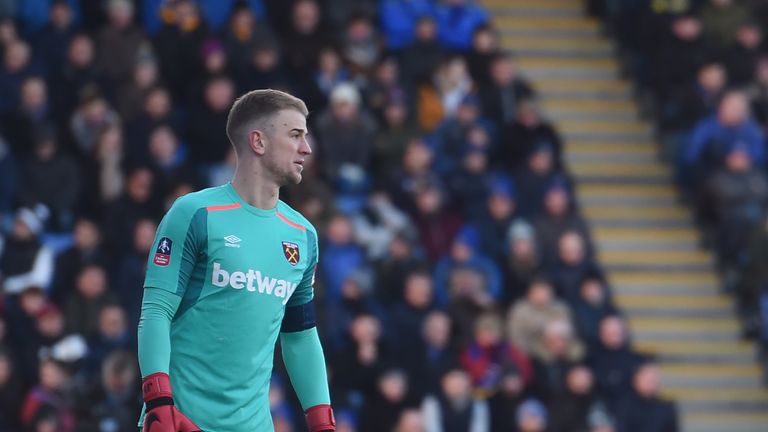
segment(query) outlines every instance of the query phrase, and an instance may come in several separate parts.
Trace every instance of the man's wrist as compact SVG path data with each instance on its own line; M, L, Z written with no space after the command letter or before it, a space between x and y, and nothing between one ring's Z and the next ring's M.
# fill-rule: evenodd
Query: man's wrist
M172 399L172 389L168 373L158 372L147 376L143 379L142 384L143 400L147 403L153 403L154 406L173 404Z
M331 405L327 404L322 404L311 407L305 411L305 417L309 432L316 432L335 431L336 424Z

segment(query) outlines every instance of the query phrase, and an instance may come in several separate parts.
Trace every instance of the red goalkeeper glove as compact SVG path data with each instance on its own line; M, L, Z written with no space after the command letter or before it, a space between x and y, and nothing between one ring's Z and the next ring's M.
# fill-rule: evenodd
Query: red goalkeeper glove
M169 376L161 371L150 375L144 378L142 388L144 401L146 405L146 413L143 424L142 432L202 432L200 427L196 426L192 421L175 408L172 396L172 391Z
M327 432L336 430L336 426L335 419L333 415L333 411L330 405L317 405L310 408L305 411L305 416L309 431L310 432Z

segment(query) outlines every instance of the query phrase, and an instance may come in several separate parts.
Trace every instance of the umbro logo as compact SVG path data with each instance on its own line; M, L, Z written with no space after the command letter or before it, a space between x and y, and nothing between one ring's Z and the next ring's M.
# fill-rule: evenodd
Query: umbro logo
M225 242L225 246L230 247L238 248L240 247L239 243L243 240L234 235L229 235L224 237Z

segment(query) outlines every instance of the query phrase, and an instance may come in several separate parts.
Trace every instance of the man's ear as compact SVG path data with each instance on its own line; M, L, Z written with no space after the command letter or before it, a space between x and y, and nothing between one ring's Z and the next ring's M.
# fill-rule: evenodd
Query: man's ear
M264 155L266 148L266 142L267 140L266 135L263 131L259 130L253 130L248 134L249 145L250 149L259 155Z

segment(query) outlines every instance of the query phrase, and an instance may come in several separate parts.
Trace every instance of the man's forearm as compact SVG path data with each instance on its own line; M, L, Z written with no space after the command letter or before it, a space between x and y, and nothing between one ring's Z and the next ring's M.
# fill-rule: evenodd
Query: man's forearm
M281 332L282 353L285 365L292 383L303 409L306 410L314 406L330 404L330 400L324 354L316 328L312 328L296 332Z
M146 288L144 293L138 330L138 357L142 378L158 372L168 373L170 360L170 323L182 299L177 295L160 289Z

